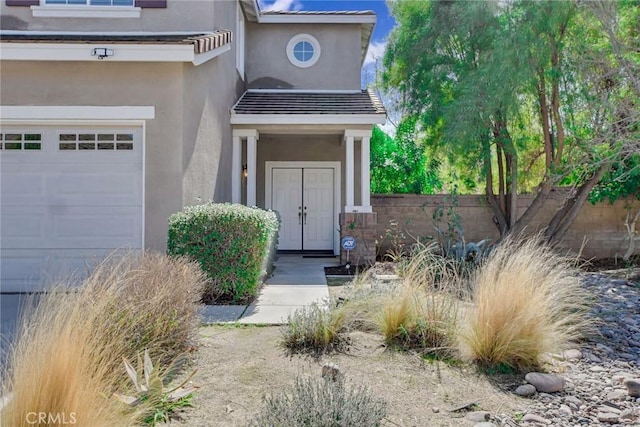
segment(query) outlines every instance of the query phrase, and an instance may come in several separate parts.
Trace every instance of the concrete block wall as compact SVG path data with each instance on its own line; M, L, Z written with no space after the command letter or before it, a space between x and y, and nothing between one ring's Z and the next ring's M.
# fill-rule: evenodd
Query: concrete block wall
M559 246L576 254L582 249L583 258L606 258L619 257L626 251L627 245L624 223L627 201L621 200L613 204L603 203L595 205L586 203ZM406 243L411 244L417 238L423 239L436 236L433 212L440 206L451 206L453 199L446 195L372 195L371 202L374 211L377 215L377 225L376 234L381 246L378 251L383 254L389 247L389 239L384 238L391 221L396 221L406 236ZM465 239L469 241L477 241L487 238L494 240L500 237L493 220L493 213L483 197L478 195L457 196L457 211L461 217ZM563 198L561 194L557 193L552 195L526 231L534 234L543 228L561 205ZM518 201L519 212L523 213L533 200L533 196L521 195Z
M378 228L377 217L377 213L343 213L339 215L340 227L340 239L346 236L353 236L356 240L356 248L349 253L349 262L353 265L361 265L374 263L376 259L376 243ZM347 263L347 253L341 246L341 264Z

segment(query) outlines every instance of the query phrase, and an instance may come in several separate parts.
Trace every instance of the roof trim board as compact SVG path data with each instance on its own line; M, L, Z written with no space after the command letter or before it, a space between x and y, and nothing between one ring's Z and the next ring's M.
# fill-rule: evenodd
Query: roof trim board
M102 60L120 62L191 62L195 65L200 65L231 49L232 33L228 30L222 30L214 33L182 34L155 34L151 33L137 34L100 34L5 32L0 33L1 41L0 60L66 61L87 61ZM107 56L96 55L95 49L106 50L111 53Z
M232 115L230 122L233 125L329 125L333 124L338 125L365 125L384 124L386 120L386 114L242 114L240 115Z

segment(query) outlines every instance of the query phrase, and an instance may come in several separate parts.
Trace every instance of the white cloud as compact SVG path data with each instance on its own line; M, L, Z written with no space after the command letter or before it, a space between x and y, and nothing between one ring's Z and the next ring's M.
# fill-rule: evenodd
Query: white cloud
M300 10L302 7L300 0L259 0L259 5L261 10L266 11L272 10L277 11L285 11Z
M367 66L371 64L375 64L377 60L380 60L384 54L385 49L387 44L386 40L375 42L370 42L363 66Z

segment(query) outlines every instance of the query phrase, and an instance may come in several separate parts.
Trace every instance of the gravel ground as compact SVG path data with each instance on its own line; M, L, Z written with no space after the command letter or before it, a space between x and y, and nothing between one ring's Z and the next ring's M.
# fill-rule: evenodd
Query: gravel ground
M288 357L279 346L280 331L278 327L244 327L224 326L206 327L201 330L202 344L195 363L199 373L195 381L202 387L194 401L195 407L185 411L171 424L194 426L245 426L262 407L262 398L270 393L277 393L292 384L296 375L319 376L324 363L336 363L345 374L348 383L367 386L375 396L388 401L388 414L383 425L390 426L565 426L640 426L640 398L630 396L624 381L635 378L640 380L640 284L635 276L630 280L600 273L584 273L583 284L598 298L591 314L599 320L599 333L583 343L581 348L558 355L549 355L548 371L559 378L562 390L553 393L535 392L526 398L516 395L515 390L526 383L523 375L487 377L479 374L470 367L452 367L442 363L425 362L416 356L387 349L379 336L360 332L350 333L351 346L348 351L315 359L301 356Z

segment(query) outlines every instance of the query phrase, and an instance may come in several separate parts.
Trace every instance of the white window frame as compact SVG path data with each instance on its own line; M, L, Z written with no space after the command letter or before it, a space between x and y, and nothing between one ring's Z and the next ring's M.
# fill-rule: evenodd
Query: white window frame
M244 82L245 76L245 21L241 6L238 2L236 5L237 10L236 45L236 68L241 78Z
M131 6L93 6L89 4L91 0L86 0L87 4L83 5L75 4L47 4L45 0L40 0L40 5L36 6L31 6L32 13L34 17L48 17L71 18L140 18L141 14L141 8L135 6L135 0Z
M314 65L319 59L321 55L321 48L319 43L317 39L310 34L302 33L303 34L298 34L292 37L288 43L286 49L287 56L290 62L295 66L299 68L308 68ZM296 45L301 42L308 42L314 48L314 53L310 60L306 61L300 61L295 57L294 53L294 49Z

